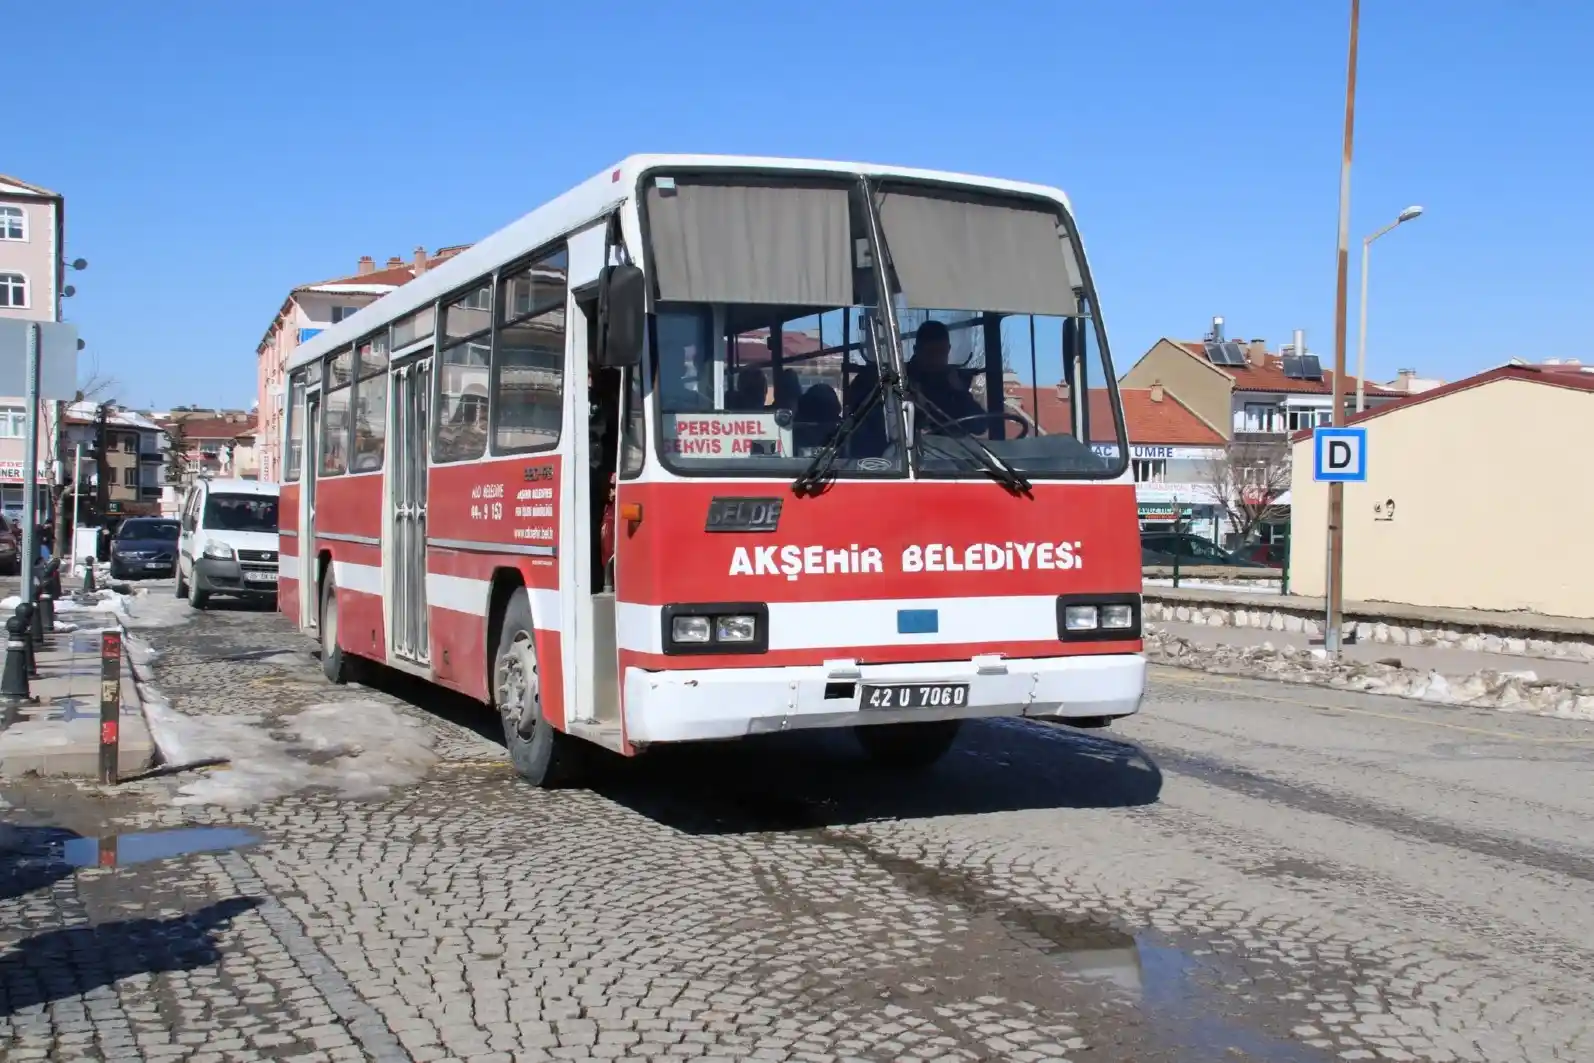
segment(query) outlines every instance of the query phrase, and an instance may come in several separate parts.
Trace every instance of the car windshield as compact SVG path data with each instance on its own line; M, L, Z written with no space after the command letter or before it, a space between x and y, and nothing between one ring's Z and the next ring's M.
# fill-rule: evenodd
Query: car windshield
M1027 475L1111 475L1122 470L1119 405L1112 384L1111 367L1068 224L1055 207L1026 200L988 197L890 184L875 194L884 240L900 290L896 295L908 396L915 404L915 450L918 467L926 474L965 475L981 466L964 436L975 438L1012 468Z
M276 532L278 528L278 498L266 495L212 493L207 499L204 512L203 526L209 530L248 532Z
M660 414L660 450L665 464L682 471L789 477L803 472L855 411L861 411L829 469L839 475L901 472L905 458L898 419L878 398L881 365L890 365L889 353L881 350L886 333L875 317L876 274L864 197L854 181L657 178L647 191L646 202L659 302L653 328L655 385Z
M118 541L174 541L178 539L180 529L177 521L161 520L128 520L122 525L116 537Z

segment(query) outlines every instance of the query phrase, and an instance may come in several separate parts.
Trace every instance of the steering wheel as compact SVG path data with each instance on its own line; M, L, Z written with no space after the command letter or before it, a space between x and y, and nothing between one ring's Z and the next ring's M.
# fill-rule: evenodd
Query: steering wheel
M1007 411L1000 413L979 413L951 419L952 424L962 426L964 422L1000 420L1013 422L1019 425L1021 430L1017 438L1026 438L1030 433L1030 424L1017 414Z

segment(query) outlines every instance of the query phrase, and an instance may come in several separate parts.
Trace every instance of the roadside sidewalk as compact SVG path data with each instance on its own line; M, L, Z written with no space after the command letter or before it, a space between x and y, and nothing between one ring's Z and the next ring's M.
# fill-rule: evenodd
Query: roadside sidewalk
M1343 658L1364 663L1398 660L1403 668L1439 673L1447 678L1460 678L1485 670L1500 672L1532 672L1537 679L1594 688L1594 662L1560 658L1547 658L1469 650L1448 646L1420 646L1367 642L1359 642L1343 646ZM1149 627L1187 640L1204 648L1224 646L1250 647L1270 644L1277 648L1288 646L1304 650L1314 647L1312 639L1307 633L1233 627L1223 627L1164 621L1150 621Z
M78 608L58 614L58 619L77 626L77 630L52 634L37 653L38 677L29 683L36 703L0 708L0 777L13 778L26 775L97 777L99 761L100 632L120 627L119 615L103 608ZM144 717L124 640L121 674L119 775L132 775L151 766L156 752Z

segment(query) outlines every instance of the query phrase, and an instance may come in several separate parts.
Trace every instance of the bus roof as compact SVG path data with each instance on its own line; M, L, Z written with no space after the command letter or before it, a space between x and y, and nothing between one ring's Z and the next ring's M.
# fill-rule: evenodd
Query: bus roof
M643 154L629 156L492 234L443 263L319 333L296 349L287 369L291 370L351 344L360 338L521 257L560 236L603 216L632 196L642 175L654 169L736 169L817 171L962 185L1056 200L1072 214L1070 205L1062 190L1046 186L959 173L850 162L753 156L684 154Z

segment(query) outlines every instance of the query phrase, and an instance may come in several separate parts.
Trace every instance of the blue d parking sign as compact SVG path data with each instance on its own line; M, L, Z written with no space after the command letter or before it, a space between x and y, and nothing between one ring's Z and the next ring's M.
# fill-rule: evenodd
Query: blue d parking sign
M1318 482L1363 482L1367 479L1366 456L1366 428L1317 427L1313 434L1314 460L1314 480Z

